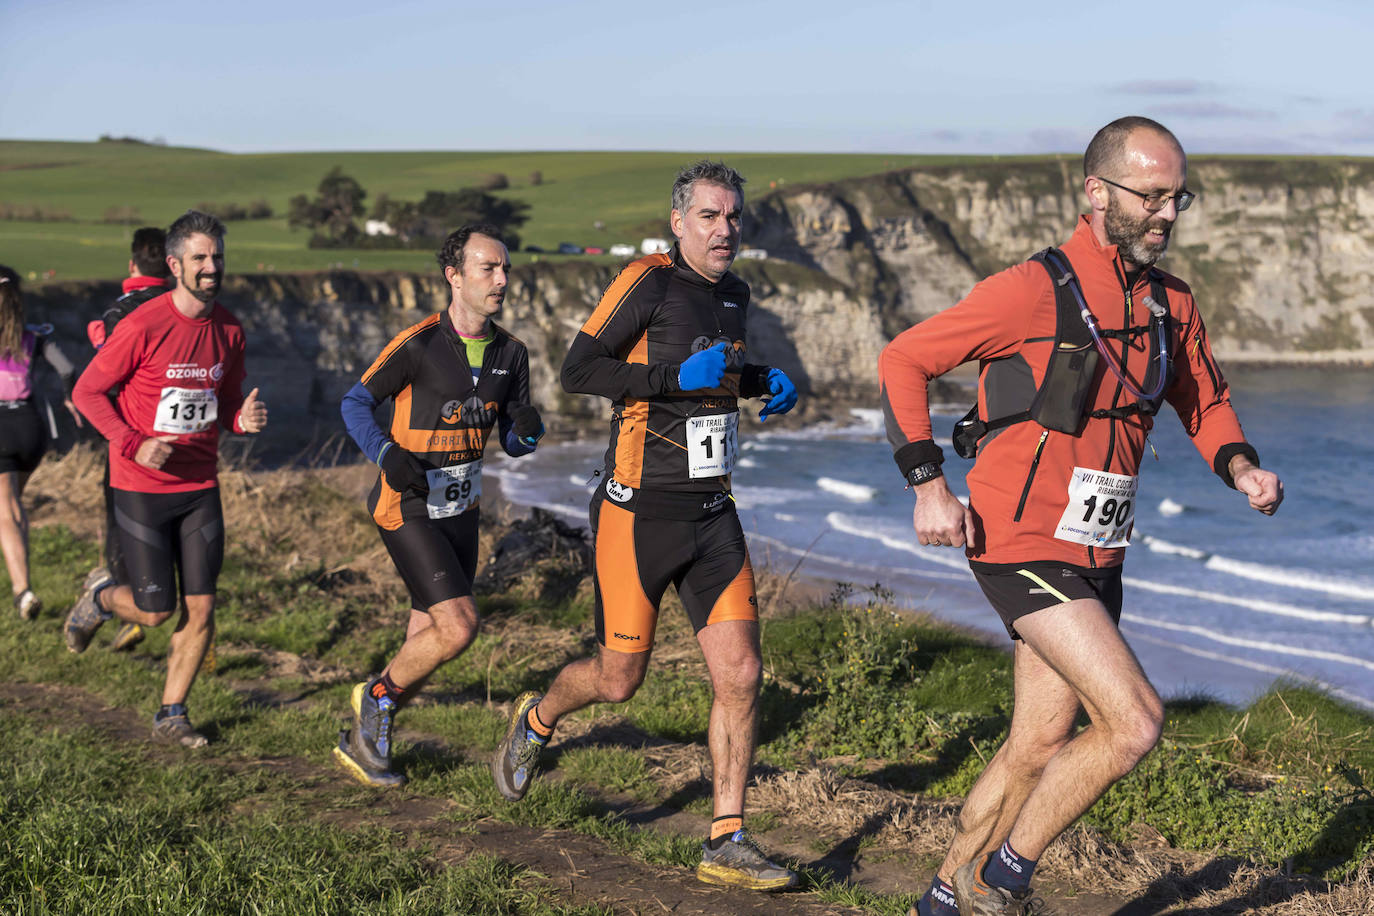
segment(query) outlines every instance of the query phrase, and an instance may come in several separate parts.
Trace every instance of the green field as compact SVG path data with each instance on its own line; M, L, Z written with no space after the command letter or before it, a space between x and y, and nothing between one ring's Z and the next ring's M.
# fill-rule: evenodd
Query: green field
M264 198L276 213L273 219L231 222L228 249L230 271L323 269L336 265L367 270L428 270L433 262L430 252L309 250L307 233L286 228L287 200L299 193L313 194L322 176L337 165L364 186L368 208L380 193L400 200L420 198L428 190L457 191L496 171L507 175L512 187L496 193L528 202L531 218L521 232L524 243L550 248L564 241L603 247L665 232L671 181L677 168L704 155L726 159L746 175L748 195L762 195L773 186L834 180L918 165L962 161L954 158L881 155L642 152L363 152L232 154L206 150L121 143L0 141L0 203L70 214L71 222L0 221L0 260L25 274L55 271L57 280L121 277L132 227L168 223L187 208L203 201L245 203ZM136 208L140 220L129 226L101 223L107 209ZM542 184L529 183L534 171L542 172Z

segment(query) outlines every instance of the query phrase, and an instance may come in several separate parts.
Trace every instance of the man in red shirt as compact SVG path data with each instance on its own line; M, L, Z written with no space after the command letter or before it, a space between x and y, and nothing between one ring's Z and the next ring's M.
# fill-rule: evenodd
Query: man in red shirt
M74 402L110 443L110 471L116 521L130 584L118 584L108 577L90 584L68 615L63 632L69 651L83 652L97 628L112 616L147 626L161 625L177 610L177 575L184 603L170 646L167 678L153 730L156 737L193 748L208 743L190 724L184 703L213 634L216 581L223 555L223 523L217 480L219 425L238 433L257 433L265 427L268 412L255 390L243 397L245 335L238 321L215 300L224 272L224 226L214 217L191 209L170 226L166 242L167 261L178 285L130 314L89 365L74 389Z
M1175 135L1153 120L1128 116L1099 130L1084 155L1084 188L1090 210L1067 243L983 280L963 301L900 334L883 352L879 368L888 433L900 469L915 493L914 528L922 545L964 547L975 577L1014 640L1014 707L1009 735L965 800L954 841L931 887L915 908L917 916L994 916L1028 911L1032 870L1049 845L1153 748L1162 730L1163 704L1118 629L1122 606L1121 566L1132 529L1139 468L1155 413L1167 399L1205 462L1256 510L1272 516L1283 499L1282 484L1245 439L1189 287L1154 265L1167 248L1174 222L1195 196L1186 187L1186 157ZM980 360L978 416L965 418L978 432L967 507L951 493L941 473L942 451L933 441L926 384L962 362ZM1091 725L1077 730L1079 710L1086 709Z

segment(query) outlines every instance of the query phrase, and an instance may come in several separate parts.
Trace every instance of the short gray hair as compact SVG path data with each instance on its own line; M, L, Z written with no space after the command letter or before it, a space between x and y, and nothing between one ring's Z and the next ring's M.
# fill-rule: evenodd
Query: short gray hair
M1115 174L1119 178L1128 142L1134 133L1142 130L1152 132L1169 141L1182 153L1182 147L1176 136L1161 123L1143 116L1126 116L1115 120L1101 128L1093 137L1085 152L1083 162L1084 177L1098 176L1103 177L1105 173Z
M196 210L190 209L171 224L167 233L165 248L168 255L180 260L186 243L193 234L201 234L209 236L222 244L226 229L223 223L213 215Z
M742 187L746 180L738 171L721 162L702 160L680 170L672 188L672 209L684 214L688 211L692 200L695 183L699 181L715 184L732 189L743 199Z

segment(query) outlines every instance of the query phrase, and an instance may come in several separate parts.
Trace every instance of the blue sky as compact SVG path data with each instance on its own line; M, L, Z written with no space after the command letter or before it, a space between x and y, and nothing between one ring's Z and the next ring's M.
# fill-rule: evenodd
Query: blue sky
M849 0L845 2L585 2L476 3L433 0L199 3L0 0L0 138L93 139L104 132L235 151L362 149L620 149L971 153L1080 152L1095 129L1122 113L1154 115L1175 130L1190 152L1374 154L1374 4L1351 2L1266 3L1188 2L1061 4Z

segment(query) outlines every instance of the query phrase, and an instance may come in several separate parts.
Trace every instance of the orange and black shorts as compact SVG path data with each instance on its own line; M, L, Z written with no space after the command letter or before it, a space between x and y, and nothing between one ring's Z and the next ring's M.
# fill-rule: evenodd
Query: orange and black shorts
M1122 608L1122 567L1090 568L1046 561L1011 564L970 563L975 579L1000 617L1012 640L1022 639L1013 625L1017 619L1047 608L1081 599L1094 599L1102 603L1114 622L1119 624Z
M595 575L595 624L600 645L629 654L651 650L660 603L669 583L675 586L695 632L715 623L732 620L757 620L757 602L753 575L743 531L733 502L725 492L680 493L633 491L611 479L596 491L588 510L594 537Z

